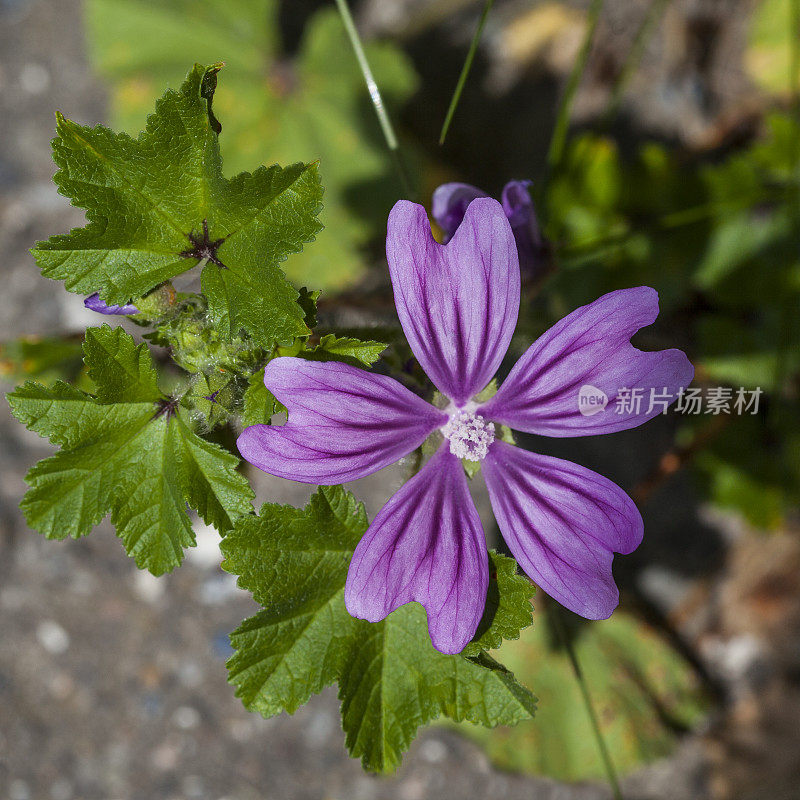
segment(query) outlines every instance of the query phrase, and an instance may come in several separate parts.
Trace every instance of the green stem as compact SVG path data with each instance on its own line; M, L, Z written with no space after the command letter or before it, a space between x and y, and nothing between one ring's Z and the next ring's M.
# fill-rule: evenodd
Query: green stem
M343 22L344 26L363 76L385 140L398 173L404 193L409 197L413 196L412 185L407 173L401 154L398 139L366 56L361 39L352 16L347 0L335 0Z
M800 122L800 6L800 0L791 0L790 23L790 63L789 82L795 116L798 122Z
M599 722L584 675L571 639L565 629L561 616L562 610L558 607L551 604L554 627L559 638L565 648L584 703L598 748L611 788L614 800L624 800L613 763L600 727Z
M612 122L618 111L624 92L640 62L647 44L656 24L671 0L652 0L650 5L633 41L632 45L613 88L608 108L604 116L604 125L607 126Z
M565 147L569 124L571 108L576 93L586 67L594 36L603 6L603 0L592 0L587 19L587 28L582 45L569 77L558 111L555 125L547 156L547 169L551 174L560 164Z
M443 146L453 117L458 105L478 47L479 42L494 0L486 0L479 22L472 40L456 86L444 120L439 139L439 144Z

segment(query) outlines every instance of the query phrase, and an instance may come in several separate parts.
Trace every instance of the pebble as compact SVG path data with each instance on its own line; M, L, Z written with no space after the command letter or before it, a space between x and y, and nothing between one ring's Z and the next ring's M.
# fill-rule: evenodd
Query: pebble
M332 715L324 711L318 711L313 714L305 730L305 738L308 745L313 748L322 746L330 737L336 728Z
M19 80L21 86L24 92L30 95L38 95L43 93L49 88L51 81L50 72L43 65L36 63L29 63L24 65L20 71Z
M59 655L64 653L68 650L70 643L70 638L68 634L60 624L53 620L44 620L38 625L36 633L38 641L45 650L54 655Z
M216 568L220 565L222 558L219 545L220 541L220 535L213 526L206 525L198 519L193 525L196 538L196 546L187 550L187 561L200 569L208 570Z
M442 762L447 757L447 747L441 740L434 738L429 738L422 742L419 749L421 758L425 761L433 764Z
M139 598L145 602L156 605L164 595L166 588L166 582L161 578L156 577L146 570L135 569L133 576L134 591Z
M180 706L175 711L172 718L175 725L184 730L189 730L197 728L201 720L200 713L194 707L188 706Z

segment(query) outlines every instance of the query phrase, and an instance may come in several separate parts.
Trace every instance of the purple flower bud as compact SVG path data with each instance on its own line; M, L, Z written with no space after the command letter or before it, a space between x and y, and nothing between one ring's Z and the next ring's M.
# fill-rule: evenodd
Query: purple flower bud
M450 182L439 186L434 192L432 198L432 215L445 234L443 244L447 244L453 236L463 220L469 204L475 199L489 196L477 187L464 183Z
M139 313L139 309L134 304L116 305L109 305L99 297L99 293L95 293L84 299L85 307L95 312L107 315L130 315Z
M511 225L517 247L521 273L527 279L537 278L543 272L547 264L547 245L542 236L529 190L532 182L528 180L515 180L507 183L502 191L501 200L504 212ZM450 241L464 218L468 206L475 199L488 196L485 192L469 184L453 182L441 185L434 191L432 201L432 215L445 234L444 244Z

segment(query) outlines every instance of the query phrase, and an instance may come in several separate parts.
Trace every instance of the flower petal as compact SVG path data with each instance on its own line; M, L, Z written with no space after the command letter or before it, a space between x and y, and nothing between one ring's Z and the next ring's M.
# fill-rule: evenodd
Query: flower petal
M440 390L458 404L463 404L486 385L495 373L508 347L518 317L520 294L520 278L516 246L510 226L499 203L491 198L480 198L470 203L463 221L450 243L444 247L434 241L424 207L405 201L397 202L388 219L387 254L398 314L410 346L425 371Z
M399 490L377 515L356 549L349 569L345 591L345 603L350 615L373 622L381 620L398 607L412 601L420 602L427 611L429 632L434 646L442 653L459 653L473 637L483 613L488 589L488 557L480 519L469 493L461 462L450 453L446 442L422 470Z
M130 315L139 313L139 309L134 304L116 305L110 305L101 299L98 292L84 298L84 306L89 309L98 313L109 315Z
M658 294L653 288L639 287L609 293L590 304L577 309L544 333L521 357L494 397L478 410L481 415L519 430L542 435L564 437L609 433L637 427L665 410L665 404L650 401L663 392L672 403L693 378L693 368L684 353L678 349L644 352L633 347L629 340L637 330L653 323L658 314ZM594 405L580 406L586 393L596 398ZM624 405L625 390L631 390L630 404Z
M506 183L501 198L502 206L511 226L517 245L521 274L528 278L536 278L546 267L546 250L529 190L532 180L516 180Z
M484 192L475 186L466 183L452 182L441 185L433 192L431 205L432 215L445 234L445 243L451 239L462 222L469 204L476 198L489 196Z
M612 575L613 552L630 553L641 543L643 531L642 519L633 501L613 482L587 469L567 461L526 451L497 440L492 446L482 466L493 509L505 542L525 573L549 595L574 612L588 619L606 619L618 604L618 591Z
M281 357L270 361L265 370L265 385L288 410L288 422L285 426L257 425L246 428L237 441L238 450L246 460L268 473L292 480L323 485L333 485L368 475L399 459L420 445L431 432L448 421L447 415L424 401L393 379L337 362L316 362L298 358Z

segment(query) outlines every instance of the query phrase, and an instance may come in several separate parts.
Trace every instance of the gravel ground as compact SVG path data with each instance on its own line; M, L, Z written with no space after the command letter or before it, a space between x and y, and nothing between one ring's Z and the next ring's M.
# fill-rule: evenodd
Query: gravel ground
M157 580L136 570L106 523L82 541L47 542L26 529L16 509L27 467L50 451L45 442L18 425L0 403L0 797L9 800L307 800L409 800L493 797L509 800L604 800L610 794L600 785L569 786L495 771L479 749L452 733L434 728L420 735L396 777L366 777L344 751L335 693L328 690L292 716L266 720L246 712L226 683L224 662L230 651L227 635L255 606L220 569L216 534L199 528L199 545L177 573ZM39 275L26 251L35 240L80 223L83 217L52 188L49 149L55 107L83 122L101 121L104 114L104 91L87 69L77 0L0 0L0 250L3 254L0 302L0 338L81 329L91 318L79 300ZM768 732L754 744L736 736L736 725L726 725L719 736L690 736L673 757L626 778L626 796L643 800L701 800L710 796L762 800L793 800L794 761L773 759ZM732 761L731 751L745 752L752 744L762 762L760 773L778 781L768 794L738 794L718 775L730 773L731 763L741 765L740 787L754 782L745 760ZM767 679L773 710L762 719L785 740L795 709ZM304 486L257 477L259 497L300 504L308 493ZM374 511L398 477L362 481L355 489ZM760 714L768 701L753 703L752 676L741 669L730 676L730 685L751 687L740 696ZM735 664L750 666L766 658L755 630L734 631L757 642ZM732 659L718 635L708 637L710 652L723 669ZM713 624L689 615L699 637ZM779 625L773 638L786 640ZM742 620L731 612L733 629Z

